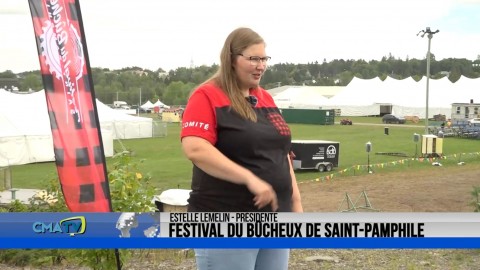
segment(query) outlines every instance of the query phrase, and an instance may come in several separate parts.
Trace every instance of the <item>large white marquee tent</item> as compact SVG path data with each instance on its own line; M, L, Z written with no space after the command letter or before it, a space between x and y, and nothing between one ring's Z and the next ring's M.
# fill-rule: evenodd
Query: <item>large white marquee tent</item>
M417 82L412 77L400 80L388 77L383 81L378 77L371 79L360 79L355 77L351 82L331 98L325 99L325 95L320 88L307 86L287 88L283 91L275 94L274 99L279 108L306 108L339 109L341 116L357 116L380 115L382 106L390 106L392 113L404 116L417 116L425 119L426 109L426 76ZM471 79L463 76L453 84L446 76L440 79L429 79L428 117L431 118L437 114L451 115L452 103L461 103L478 102L480 98L480 79ZM316 94L312 94L312 89L316 90Z
M39 162L54 161L53 142L44 90L28 94L19 94L13 93L0 89L0 166L18 165ZM97 105L103 143L106 156L113 156L113 139L118 139L141 138L152 137L152 119L132 116L111 108L97 100Z
M302 89L297 87L290 87L279 93L275 95L274 100L277 106L281 108L288 108L290 107L308 109L319 109L327 100L327 98L313 88L306 88Z
M283 86L268 90L268 91L273 97L274 101L279 108L291 108L314 109L320 109L328 102L328 98L334 96L342 91L344 87L340 86Z

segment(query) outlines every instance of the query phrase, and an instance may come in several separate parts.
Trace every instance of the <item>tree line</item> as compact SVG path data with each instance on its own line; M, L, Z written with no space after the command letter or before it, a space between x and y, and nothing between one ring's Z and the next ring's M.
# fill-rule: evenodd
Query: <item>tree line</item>
M214 74L218 68L218 64L210 66L188 67L181 67L167 72L160 68L154 71L135 67L130 67L117 70L112 70L105 68L92 68L92 76L96 98L104 103L109 104L116 100L125 101L129 104L142 104L149 100L154 103L158 99L169 105L181 105L186 104L189 95L194 88ZM426 74L427 59L399 59L390 55L383 57L380 61L376 60L367 61L363 60L348 60L338 59L328 62L324 59L321 64L317 61L305 64L282 63L270 65L262 77L261 84L266 90L285 85L334 86L346 86L355 77L366 79L378 77L383 80L388 76L397 79L402 79L410 77L418 81ZM450 58L437 61L432 53L430 64L430 72L432 80L447 76L450 81L456 82L462 75L471 78L480 78L480 58L473 61L465 59ZM37 90L43 89L40 71L32 71L15 74L11 71L0 72L0 87L4 87L1 82L15 82L20 91Z

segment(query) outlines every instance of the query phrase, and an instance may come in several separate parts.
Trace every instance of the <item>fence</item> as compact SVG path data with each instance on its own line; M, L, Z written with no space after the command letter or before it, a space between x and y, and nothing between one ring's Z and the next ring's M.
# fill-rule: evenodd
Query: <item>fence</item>
M480 139L480 126L455 126L450 128L446 127L429 127L429 134L446 137L456 137L467 138Z
M167 124L167 122L157 121L153 121L152 124L152 137L166 137L168 133Z

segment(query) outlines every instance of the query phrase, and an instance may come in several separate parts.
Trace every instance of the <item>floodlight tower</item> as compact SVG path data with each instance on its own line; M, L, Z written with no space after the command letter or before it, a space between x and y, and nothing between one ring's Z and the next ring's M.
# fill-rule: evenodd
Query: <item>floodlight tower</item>
M431 40L434 34L438 33L440 31L438 30L437 30L433 32L431 31L430 27L426 27L426 30L422 30L417 33L417 36L421 34L422 39L427 33L428 40L427 61L426 82L426 103L425 124L425 134L429 134L428 129L428 118L429 98L429 88L430 68L430 56Z

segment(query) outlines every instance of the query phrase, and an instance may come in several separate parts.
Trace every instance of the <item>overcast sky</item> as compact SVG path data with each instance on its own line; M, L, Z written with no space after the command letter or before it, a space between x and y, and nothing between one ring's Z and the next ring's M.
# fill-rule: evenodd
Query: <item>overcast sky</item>
M132 66L137 66L154 70L161 68L168 70L183 67L218 64L220 50L227 35L236 27L249 26L263 36L267 43L267 54L272 57L272 63L303 63L339 59L353 59L378 60L390 54L401 59L412 58L423 59L427 52L428 38L417 36L418 31L428 28L441 31L432 38L431 50L438 59L451 58L466 58L474 61L480 53L480 0L277 0L134 0L79 0L83 17L86 39L91 66L114 69ZM11 69L14 73L39 69L39 65L28 1L10 0L0 0L0 72Z

